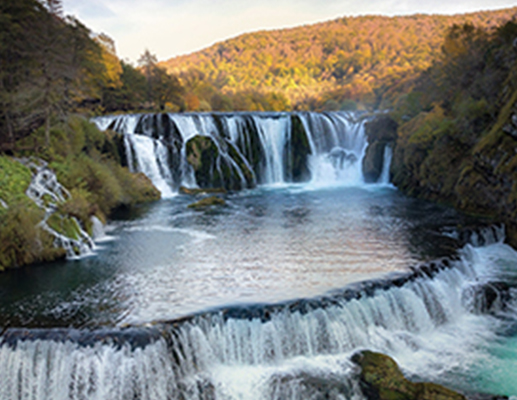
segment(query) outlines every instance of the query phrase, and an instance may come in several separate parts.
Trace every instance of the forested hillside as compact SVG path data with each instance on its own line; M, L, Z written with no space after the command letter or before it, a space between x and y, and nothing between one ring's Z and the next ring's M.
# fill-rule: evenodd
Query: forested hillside
M456 26L448 32L443 45L443 56L413 81L413 90L399 97L390 115L399 124L392 166L392 182L399 188L409 194L449 204L466 211L495 218L507 226L511 243L517 245L517 98L517 21L506 22L496 29L488 31L468 25Z
M215 109L262 109L264 105L260 101L267 94L270 103L276 103L272 108L295 109L334 109L354 107L354 101L377 107L389 104L392 95L404 90L403 83L428 68L434 60L440 57L445 34L452 25L468 23L483 28L495 27L517 14L516 8L451 16L433 15L416 15L400 17L366 16L340 19L318 24L289 29L249 33L214 45L202 51L172 59L159 64L166 67L168 72L177 74L191 98L197 97L198 104L205 102Z
M174 108L178 110L183 106L180 102L182 91L177 79L156 66L156 59L146 51L143 55L138 69L118 59L113 41L105 35L93 33L79 21L63 15L61 0L1 0L0 5L0 151L12 150L15 142L40 128L44 129L46 138L45 145L50 145L50 129L66 119L69 114L76 112L98 114L119 111L164 109L166 103L178 103Z

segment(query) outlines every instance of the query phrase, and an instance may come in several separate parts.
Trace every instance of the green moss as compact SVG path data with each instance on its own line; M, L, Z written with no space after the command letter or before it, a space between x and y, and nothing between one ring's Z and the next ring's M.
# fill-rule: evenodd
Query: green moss
M25 193L32 179L32 175L29 169L12 158L4 156L0 156L0 197L8 206L26 197ZM0 213L3 212L4 208L0 206Z
M226 194L227 190L223 188L206 188L202 189L198 188L189 188L181 186L179 189L180 193L186 194L189 195L195 195L211 193L217 193Z
M80 239L80 228L76 221L72 217L61 215L58 213L54 213L48 218L47 223L50 228L59 233L69 238L77 240Z
M383 400L465 400L464 396L445 387L434 383L414 383L406 379L393 359L386 355L366 350L355 354L352 359L361 369L359 378L360 380L360 386L364 394L368 399Z
M71 192L72 198L59 205L58 212L51 216L48 223L51 228L66 236L77 239L79 234L79 227L74 217L90 232L91 228L90 216L95 215L104 221L114 208L160 199L160 193L144 174L133 174L120 165L120 147L117 135L112 132L101 132L91 123L84 118L72 115L67 122L54 126L51 132L50 147L45 147L44 131L40 129L16 144L16 156L34 156L45 159L56 173L59 182ZM63 250L54 249L52 237L36 225L43 219L43 214L24 194L32 178L31 170L10 158L3 156L0 159L0 199L7 204L9 208L0 207L1 226L0 269L54 259L64 255ZM20 212L21 203L27 208L27 216ZM47 204L52 200L47 196L44 200Z
M188 141L186 145L187 160L194 170L197 184L202 188L217 187L223 186L220 178L218 179L214 176L214 172L219 156L219 151L212 138L205 136L195 136Z
M64 250L54 248L53 243L53 238L46 232L38 227L38 223L43 219L44 212L36 207L28 198L18 200L10 205L9 212L0 214L0 270L6 269L43 261L47 261L65 256Z

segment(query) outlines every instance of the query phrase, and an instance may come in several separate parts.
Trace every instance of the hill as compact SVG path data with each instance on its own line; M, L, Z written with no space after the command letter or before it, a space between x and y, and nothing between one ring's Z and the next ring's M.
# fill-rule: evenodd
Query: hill
M331 109L354 106L349 99L374 106L385 105L394 87L399 87L408 79L427 69L440 55L444 37L451 26L468 23L481 28L490 28L500 25L517 14L517 7L506 9L448 16L438 15L417 15L397 17L371 16L350 17L296 28L249 33L213 45L201 51L170 59L159 64L169 72L179 76L187 91L210 104L215 109L225 109L224 100L235 109L249 108L249 104L239 104L244 100L235 95L242 92L276 93L279 101L283 101L288 108L301 109ZM229 98L221 99L221 93Z

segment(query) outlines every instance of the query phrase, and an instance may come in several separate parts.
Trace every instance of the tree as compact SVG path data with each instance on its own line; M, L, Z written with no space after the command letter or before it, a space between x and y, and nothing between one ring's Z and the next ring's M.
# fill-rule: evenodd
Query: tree
M143 71L147 82L147 100L161 110L164 110L166 103L173 103L181 109L183 108L183 98L184 90L176 76L168 74L164 68L157 66L157 58L146 49L138 61L138 64Z

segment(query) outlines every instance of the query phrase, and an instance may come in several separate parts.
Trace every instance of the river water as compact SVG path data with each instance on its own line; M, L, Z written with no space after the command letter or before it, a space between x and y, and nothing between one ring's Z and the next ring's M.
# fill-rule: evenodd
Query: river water
M186 207L197 198L177 193L171 176L158 170L153 178L168 186L164 200L117 214L97 239L95 252L78 260L29 267L0 275L0 326L4 327L0 341L0 399L362 399L350 355L361 349L381 351L394 357L409 378L439 382L460 391L517 395L517 291L517 253L504 243L504 227L487 225L448 208L404 196L382 178L378 183L365 184L354 171L332 170L320 153L311 166L313 180L303 183L286 182L274 165L264 166L269 180L252 189L221 195L227 204L198 211ZM153 143L150 138L140 150L155 160L146 144ZM365 147L355 142L351 145L360 157ZM129 137L128 142L139 145L140 138ZM192 179L187 172L182 179Z

